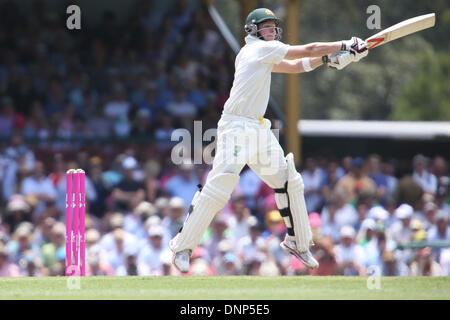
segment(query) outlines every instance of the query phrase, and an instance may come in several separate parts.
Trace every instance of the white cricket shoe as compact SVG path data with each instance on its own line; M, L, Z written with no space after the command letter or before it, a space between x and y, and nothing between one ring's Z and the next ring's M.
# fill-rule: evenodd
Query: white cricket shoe
M284 241L280 243L281 248L286 252L291 254L293 255L303 263L306 267L311 268L318 268L319 264L308 249L307 251L303 252L298 251L296 247L295 241L290 241L286 239Z
M173 257L172 262L177 269L181 272L183 273L187 273L189 271L191 250L184 250L173 254Z

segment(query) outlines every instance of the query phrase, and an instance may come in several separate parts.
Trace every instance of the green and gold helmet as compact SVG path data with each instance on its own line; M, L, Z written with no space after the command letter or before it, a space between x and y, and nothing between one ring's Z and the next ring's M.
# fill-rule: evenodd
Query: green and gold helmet
M276 39L279 40L281 37L282 29L278 27L280 20L270 9L264 8L258 8L249 13L247 17L245 27L245 31L249 34L260 38L258 31L258 24L262 23L262 22L270 20L274 20L276 25L277 37Z

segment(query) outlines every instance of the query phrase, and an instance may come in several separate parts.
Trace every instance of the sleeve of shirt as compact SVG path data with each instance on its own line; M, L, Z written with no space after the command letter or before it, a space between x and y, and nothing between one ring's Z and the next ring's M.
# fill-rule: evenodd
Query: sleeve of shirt
M286 55L288 51L290 46L279 41L264 41L260 46L258 53L258 60L263 63L275 65L280 63Z

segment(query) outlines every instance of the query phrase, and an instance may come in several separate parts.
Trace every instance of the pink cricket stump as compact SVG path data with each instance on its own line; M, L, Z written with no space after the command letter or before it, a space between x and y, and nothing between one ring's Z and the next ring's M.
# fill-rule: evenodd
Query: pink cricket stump
M78 271L79 265L78 247L79 243L79 219L80 197L80 175L78 171L79 170L75 170L74 176L73 187L74 200L73 221L73 233L74 235L72 241L72 248L74 256L74 264ZM79 275L79 270L76 274Z
M66 174L66 266L65 273L67 277L71 275L70 269L71 263L71 258L72 250L71 252L72 229L72 182L73 170L68 170Z
M80 227L79 225L80 231L80 254L81 272L81 276L85 276L85 213L86 209L85 186L85 172L80 170L81 171L80 176L80 192L81 200L80 198L81 203L80 210Z

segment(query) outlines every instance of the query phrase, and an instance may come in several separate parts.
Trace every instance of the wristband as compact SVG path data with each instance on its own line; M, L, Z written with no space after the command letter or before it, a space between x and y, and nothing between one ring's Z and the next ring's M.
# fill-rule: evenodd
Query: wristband
M327 64L330 60L328 56L329 55L326 55L322 56L322 62L325 64Z
M305 58L301 59L303 67L306 72L312 71L313 69L310 64L310 58Z
M341 47L341 51L346 51L347 49L347 47L344 41L342 41Z

